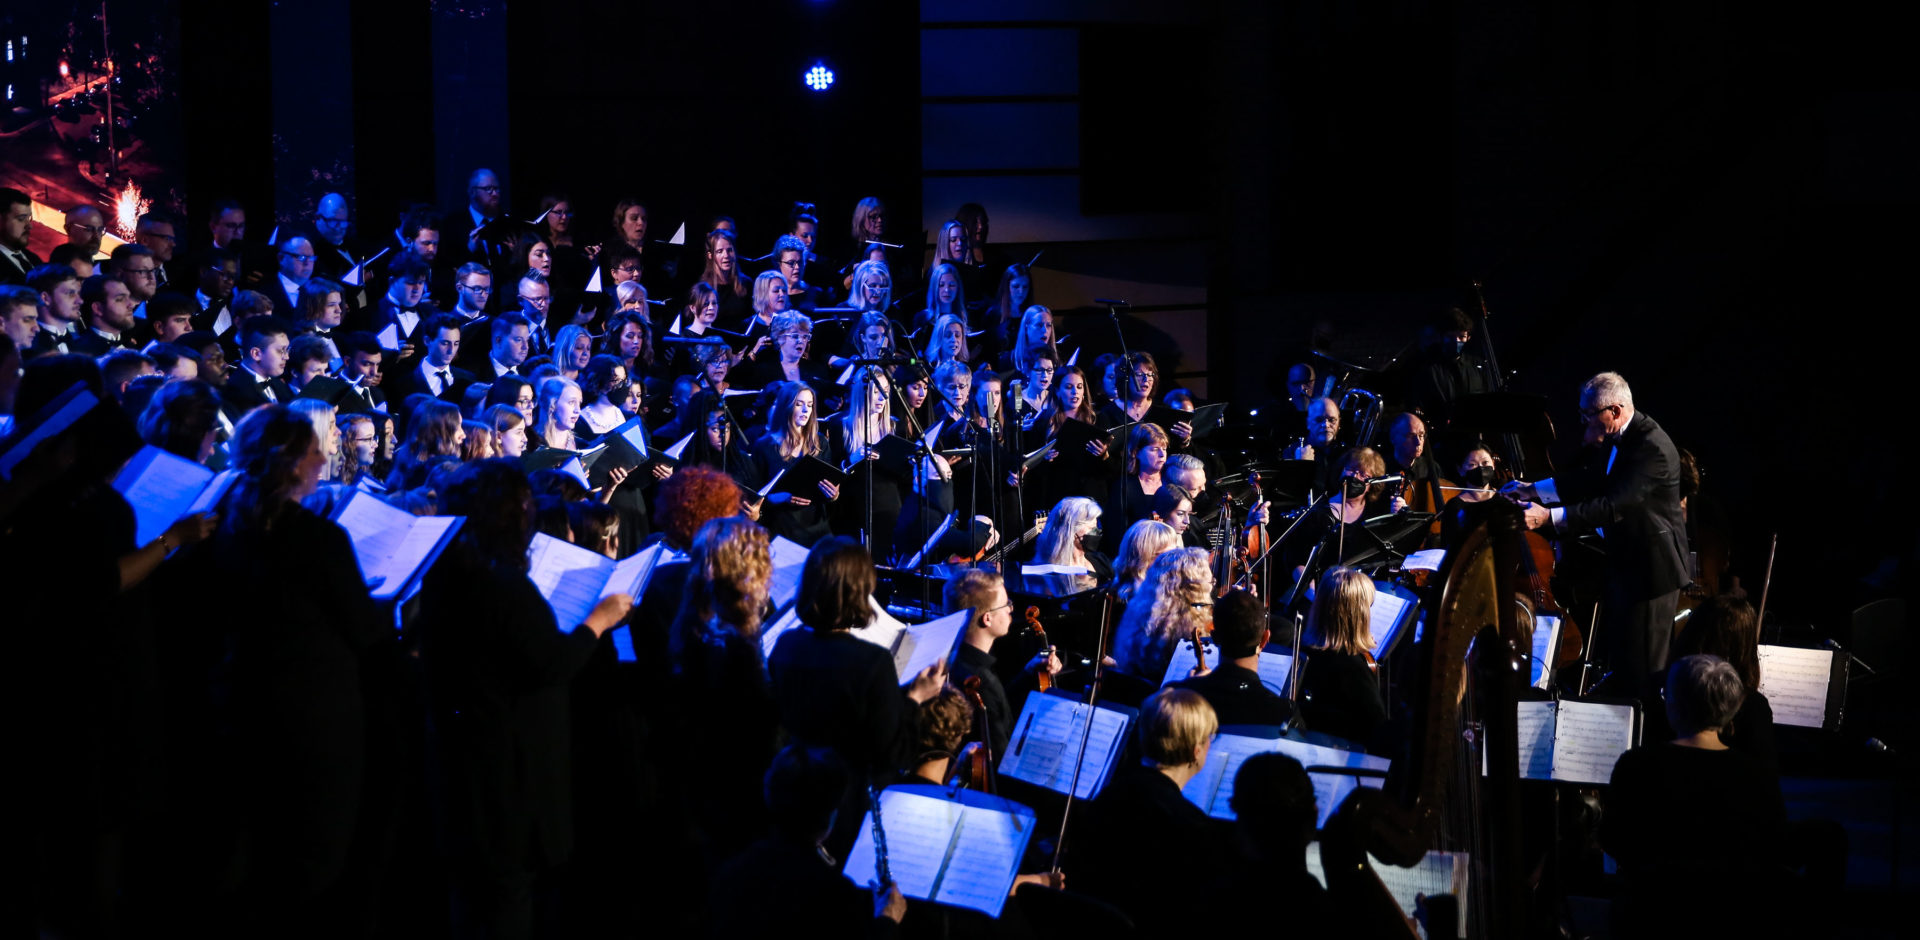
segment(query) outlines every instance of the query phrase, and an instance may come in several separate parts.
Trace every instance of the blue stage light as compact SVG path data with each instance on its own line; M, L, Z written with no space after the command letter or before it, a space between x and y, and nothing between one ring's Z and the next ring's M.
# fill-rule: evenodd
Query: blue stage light
M817 64L804 74L803 81L809 88L817 92L824 92L832 85L835 79L834 73L823 64Z

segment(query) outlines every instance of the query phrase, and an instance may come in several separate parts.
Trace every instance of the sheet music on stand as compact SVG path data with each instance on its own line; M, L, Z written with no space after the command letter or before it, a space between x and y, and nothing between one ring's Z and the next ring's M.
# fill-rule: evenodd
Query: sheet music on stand
M1772 710L1775 725L1814 728L1837 728L1845 686L1845 660L1828 649L1804 649L1760 644L1758 651L1760 666L1759 692L1765 695Z
M1544 691L1549 689L1553 663L1557 657L1562 622L1560 617L1549 615L1535 615L1529 664L1531 686Z
M895 785L879 793L890 872L905 897L976 910L996 918L1000 916L1037 822L1033 809L996 796L967 790L949 790L935 785ZM863 888L874 878L876 867L871 810L867 812L842 869L843 875Z
M1422 895L1451 894L1461 899L1456 936L1467 936L1469 904L1465 901L1468 888L1469 853L1430 851L1412 868L1402 868L1388 864L1368 853L1369 862L1383 884L1408 918L1416 918L1417 898ZM1309 873L1324 886L1327 882L1318 841L1308 845L1306 862Z
M1286 684L1292 668L1292 657L1288 654L1262 650L1259 655L1258 671L1262 685L1277 695L1286 696ZM1160 686L1188 678L1197 663L1192 640L1180 640L1176 645ZM1217 647L1209 640L1202 643L1209 665L1217 666L1221 661Z
M1589 700L1561 699L1544 701L1521 701L1517 703L1518 770L1521 779L1607 785L1619 757L1639 744L1641 725L1639 706L1627 700Z
M1236 819L1231 803L1236 775L1246 759L1261 753L1281 753L1293 757L1305 768L1330 768L1322 771L1308 770L1314 789L1318 816L1316 826L1322 826L1348 793L1358 786L1380 787L1382 778L1332 772L1331 768L1347 768L1384 773L1390 769L1391 761L1387 758L1279 737L1259 737L1230 733L1215 734L1205 765L1182 789L1183 796L1213 817L1228 820Z
M1370 613L1371 642L1370 650L1376 662L1383 661L1398 641L1407 624L1413 620L1419 604L1418 597L1405 587L1375 579L1375 594Z
M1126 735L1133 719L1130 713L1104 703L1090 707L1074 698L1051 694L1029 694L998 769L998 773L1064 794L1074 783L1075 758L1079 755L1082 736L1090 717L1092 727L1074 797L1081 800L1097 797L1112 774L1125 748Z

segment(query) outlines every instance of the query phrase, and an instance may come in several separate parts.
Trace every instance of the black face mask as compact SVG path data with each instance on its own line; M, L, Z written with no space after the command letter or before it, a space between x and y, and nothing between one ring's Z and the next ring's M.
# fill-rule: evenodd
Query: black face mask
M1475 466L1462 474L1462 480L1469 486L1477 488L1484 488L1492 485L1495 475L1495 468L1487 466Z

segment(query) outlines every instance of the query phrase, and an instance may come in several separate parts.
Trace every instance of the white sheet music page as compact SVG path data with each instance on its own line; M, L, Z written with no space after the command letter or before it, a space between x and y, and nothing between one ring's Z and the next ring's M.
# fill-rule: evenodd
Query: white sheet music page
M1421 895L1450 893L1462 899L1456 936L1466 936L1468 908L1464 895L1468 888L1468 853L1453 853L1430 851L1414 868L1400 868L1383 862L1369 853L1369 861L1374 872L1408 917L1414 917L1417 898ZM1307 846L1306 865L1309 873L1324 886L1326 878L1318 841Z
M142 546L149 544L183 516L216 474L208 468L148 444L133 459L114 480L112 485L132 507L136 517L136 544Z
M1530 658L1530 685L1543 691L1548 688L1551 671L1550 667L1557 653L1561 622L1559 616L1542 615L1535 617Z
M529 576L553 610L560 630L569 634L583 622L599 602L613 565L612 561L596 553L537 532L529 551Z
M932 900L964 806L907 792L907 788L891 787L881 793L882 822L888 848L889 870L904 896L923 900ZM877 879L871 809L861 823L855 843L849 851L842 870L846 877L863 887Z
M1075 796L1082 799L1094 797L1111 769L1115 753L1123 742L1128 720L1124 714L1104 708L1094 708L1057 696L1046 694L1029 694L999 768L999 772L1064 794L1072 784L1074 761L1079 752L1083 728L1087 726L1088 714L1092 712L1093 730L1088 740L1086 754Z
M1246 759L1252 756L1277 750L1277 740L1230 734L1216 734L1211 743L1206 761L1201 770L1182 789L1183 797L1216 818L1231 820L1236 818L1231 803L1235 775Z
M978 910L993 917L1000 916L1036 822L1032 809L1003 799L965 791L950 794L934 786L908 785L890 787L879 794L890 869L904 896ZM843 875L863 887L875 878L871 810L866 815L842 870Z
M1034 817L969 805L963 811L934 901L982 911L992 916L998 916L1011 890L1021 857L1034 825Z
M1555 721L1558 708L1555 702L1522 701L1517 703L1518 770L1521 779L1546 780L1553 778L1553 766Z
M906 624L893 616L870 594L869 603L875 617L867 626L848 630L852 635L886 649L890 655L894 655L896 672L902 667L902 661L899 657L900 642L907 629Z
M1259 655L1258 671L1263 686L1277 695L1285 696L1286 683L1291 670L1292 658L1289 654L1263 651ZM1182 640L1176 644L1166 672L1163 677L1162 686L1188 678L1197 663L1191 640ZM1203 640L1202 644L1210 667L1217 668L1221 660L1217 647L1209 640Z
M1553 739L1552 762L1552 779L1579 783L1604 784L1610 781L1613 768L1620 756L1632 748L1634 743L1635 715L1633 706L1563 700L1559 704Z
M1429 549L1410 553L1404 558L1401 567L1402 571L1423 570L1437 572L1446 555L1446 549Z
M1408 599L1392 592L1391 588L1376 581L1376 590L1369 617L1371 633L1370 650L1376 659L1381 658L1385 647L1401 617L1411 603Z
M763 659L769 659L779 640L785 633L799 625L797 611L790 606L782 612L769 624L762 627L760 641Z
M1824 727L1833 656L1832 650L1761 645L1758 649L1761 675L1758 690L1766 696L1777 725L1816 728Z
M769 545L772 568L770 583L770 597L775 607L782 607L791 603L797 593L798 582L809 550L783 537L775 537Z
M908 626L901 638L895 655L900 682L906 684L928 667L945 660L952 655L973 613L972 609L966 609L926 623Z

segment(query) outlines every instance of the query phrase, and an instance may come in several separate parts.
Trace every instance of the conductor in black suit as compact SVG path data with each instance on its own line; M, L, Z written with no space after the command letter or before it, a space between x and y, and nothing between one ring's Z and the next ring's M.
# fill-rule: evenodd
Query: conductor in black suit
M1688 583L1688 546L1680 500L1681 462L1672 440L1652 418L1636 410L1628 383L1618 374L1605 371L1583 384L1580 405L1586 442L1611 444L1604 477L1560 492L1552 480L1509 484L1507 492L1533 502L1524 509L1528 527L1601 532L1608 559L1608 578L1602 601L1601 640L1609 651L1610 685L1616 694L1637 695L1651 692L1665 667L1680 590Z

